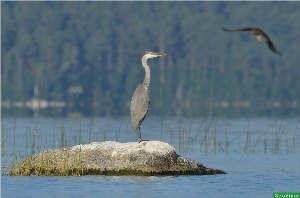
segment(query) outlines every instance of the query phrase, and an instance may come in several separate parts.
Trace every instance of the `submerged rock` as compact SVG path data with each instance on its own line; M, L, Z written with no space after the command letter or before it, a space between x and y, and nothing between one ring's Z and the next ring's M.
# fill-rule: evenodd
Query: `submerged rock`
M29 157L20 163L11 168L10 175L59 175L63 176L70 175L198 175L221 174L226 174L223 171L214 169L207 168L201 164L193 160L182 157L177 154L174 147L166 143L158 141L146 141L139 143L135 142L121 143L110 141L104 142L96 142L88 144L79 145L63 149L47 150Z

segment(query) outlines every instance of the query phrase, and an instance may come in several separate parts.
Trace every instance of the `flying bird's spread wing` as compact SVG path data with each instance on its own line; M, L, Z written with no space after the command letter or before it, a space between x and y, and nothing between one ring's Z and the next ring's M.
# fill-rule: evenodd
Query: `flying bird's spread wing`
M270 50L275 53L279 55L283 55L279 52L278 52L270 38L266 33L261 30L256 30L256 36L261 36L265 38L265 42Z
M223 31L229 32L242 31L253 31L253 28L246 27L245 28L231 29L223 28L222 27Z
M279 53L270 39L269 38L266 42L270 50L279 55L282 55L280 52Z

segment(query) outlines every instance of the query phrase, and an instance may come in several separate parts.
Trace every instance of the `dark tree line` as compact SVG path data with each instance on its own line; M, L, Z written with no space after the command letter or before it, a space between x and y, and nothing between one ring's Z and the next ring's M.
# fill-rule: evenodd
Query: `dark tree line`
M167 56L159 60L151 60L151 101L150 110L152 115L183 115L188 116L215 115L299 115L300 111L300 71L299 67L300 3L296 2L1 2L1 83L2 101L27 101L34 97L34 86L38 87L38 97L50 101L58 100L66 102L67 106L61 110L49 110L42 112L47 115L65 115L76 110L87 116L120 115L129 115L129 104L136 85L143 80L144 72L141 63L141 56L145 50L166 52ZM221 31L222 27L236 28L244 26L258 26L268 32L278 50L284 52L282 57L272 54L265 45L258 42L248 33L228 33ZM12 110L2 108L2 112L9 115ZM27 109L21 114L32 114Z

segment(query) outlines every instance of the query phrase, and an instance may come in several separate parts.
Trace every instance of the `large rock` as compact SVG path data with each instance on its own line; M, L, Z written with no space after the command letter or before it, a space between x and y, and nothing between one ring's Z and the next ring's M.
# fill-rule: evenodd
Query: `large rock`
M29 157L20 163L11 168L10 175L197 175L220 174L226 173L220 170L207 168L195 161L177 155L174 147L166 143L158 141L146 141L139 143L135 142L125 143L107 141L105 142L96 142L89 144L79 145L63 149L51 150L47 150Z

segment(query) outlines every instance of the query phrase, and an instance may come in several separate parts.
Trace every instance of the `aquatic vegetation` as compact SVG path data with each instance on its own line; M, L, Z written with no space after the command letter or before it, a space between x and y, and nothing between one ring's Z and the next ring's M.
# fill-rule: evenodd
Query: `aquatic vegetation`
M210 154L226 153L224 154L237 153L251 154L262 153L266 153L279 154L284 152L289 153L295 153L299 152L299 126L295 124L295 128L291 128L281 121L276 122L268 128L259 130L251 126L249 122L245 127L240 127L235 131L229 127L218 127L218 120L210 119L202 119L196 120L182 119L177 122L164 120L161 117L159 127L160 131L155 131L154 137L162 141L167 142L175 147L180 154L195 152ZM7 174L9 168L15 166L18 162L26 157L48 149L56 149L63 148L83 143L98 142L109 140L124 142L134 141L135 136L131 129L127 119L123 118L119 121L109 127L101 127L96 126L97 122L92 118L87 121L83 121L78 118L75 120L62 120L55 125L45 126L45 120L39 118L34 122L26 122L24 129L19 127L17 118L10 120L9 124L2 122L1 133L1 140L2 174ZM80 170L80 164L78 160L77 167L74 171ZM60 170L63 170L63 164Z

